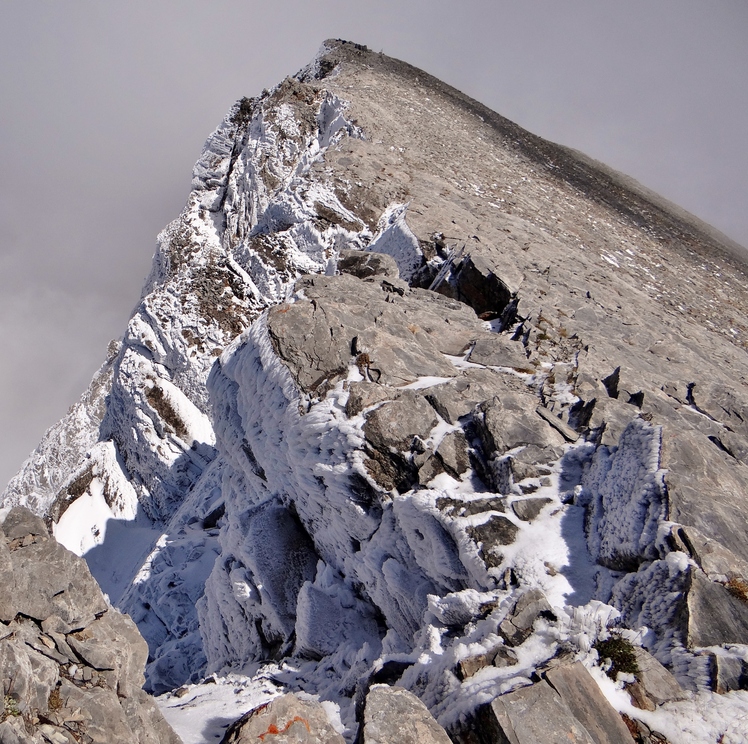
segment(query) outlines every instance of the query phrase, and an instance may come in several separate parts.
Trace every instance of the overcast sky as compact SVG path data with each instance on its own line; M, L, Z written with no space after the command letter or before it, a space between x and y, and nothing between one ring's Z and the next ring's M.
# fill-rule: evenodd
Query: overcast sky
M630 175L699 216L744 245L748 245L748 3L744 0L401 0L397 2L318 0L258 2L244 0L116 2L0 0L0 455L0 490L50 427L80 395L104 358L108 340L121 336L149 268L157 233L180 212L189 191L191 169L205 140L237 97L258 95L310 61L324 38L343 37L421 67L537 134L578 149Z

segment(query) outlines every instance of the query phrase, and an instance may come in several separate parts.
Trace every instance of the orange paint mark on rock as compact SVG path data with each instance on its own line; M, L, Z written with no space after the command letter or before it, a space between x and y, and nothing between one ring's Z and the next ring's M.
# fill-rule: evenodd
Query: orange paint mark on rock
M292 725L297 722L303 723L309 733L311 733L310 727L307 720L304 719L299 716L294 716L294 718L287 722L285 726L280 730L275 724L271 724L266 732L257 736L258 738L264 742L266 736L284 733L289 730Z

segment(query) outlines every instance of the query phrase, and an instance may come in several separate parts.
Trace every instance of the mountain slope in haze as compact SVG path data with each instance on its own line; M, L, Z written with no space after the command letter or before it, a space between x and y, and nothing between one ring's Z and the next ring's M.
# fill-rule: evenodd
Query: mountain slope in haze
M616 629L648 648L686 688L708 698L659 708L653 720L667 726L692 717L722 735L730 727L730 704L745 705L745 693L711 694L743 686L748 606L740 596L748 579L748 380L748 284L743 250L694 218L586 157L538 138L417 69L347 42L327 42L314 63L256 99L241 99L205 144L186 209L161 235L153 267L126 333L78 406L48 434L3 495L4 504L26 504L48 519L62 544L83 555L114 603L132 615L149 644L148 688L161 693L213 673L272 673L276 682L336 701L346 737L355 737L357 699L370 676L386 667L455 733L478 706L522 684L562 648L597 670L594 643ZM519 619L519 601L538 609L527 627ZM622 682L608 693L621 709L628 705ZM722 711L719 723L704 723L708 705Z

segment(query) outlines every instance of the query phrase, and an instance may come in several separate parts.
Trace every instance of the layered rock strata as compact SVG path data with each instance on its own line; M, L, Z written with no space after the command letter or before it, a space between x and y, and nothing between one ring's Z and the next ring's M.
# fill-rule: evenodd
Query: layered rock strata
M130 618L109 606L83 561L51 539L43 522L26 509L18 506L9 512L0 526L0 674L3 686L0 713L0 739L3 743L108 744L114 741L135 744L180 744L181 740L169 727L150 696L142 690L148 647Z

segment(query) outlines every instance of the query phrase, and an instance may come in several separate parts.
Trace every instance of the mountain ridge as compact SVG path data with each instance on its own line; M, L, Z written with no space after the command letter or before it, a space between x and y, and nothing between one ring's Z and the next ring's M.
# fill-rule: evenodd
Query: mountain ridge
M419 694L442 724L456 731L476 707L525 680L563 645L593 668L592 643L618 626L645 634L647 647L693 690L715 689L731 645L748 643L748 613L728 588L748 577L745 541L748 434L746 271L732 244L623 177L525 131L420 70L346 42L327 41L314 63L257 98L239 100L205 144L185 211L161 233L151 273L121 346L115 346L84 401L45 440L2 496L4 506L23 502L48 518L58 539L86 559L114 603L130 613L149 643L148 688L158 693L264 661L285 684L337 700L348 739L356 732L355 691L378 665L401 663L401 683ZM499 646L514 653L518 665L485 663L478 678L456 670L482 649L487 659ZM517 606L534 591L536 614L520 632Z

